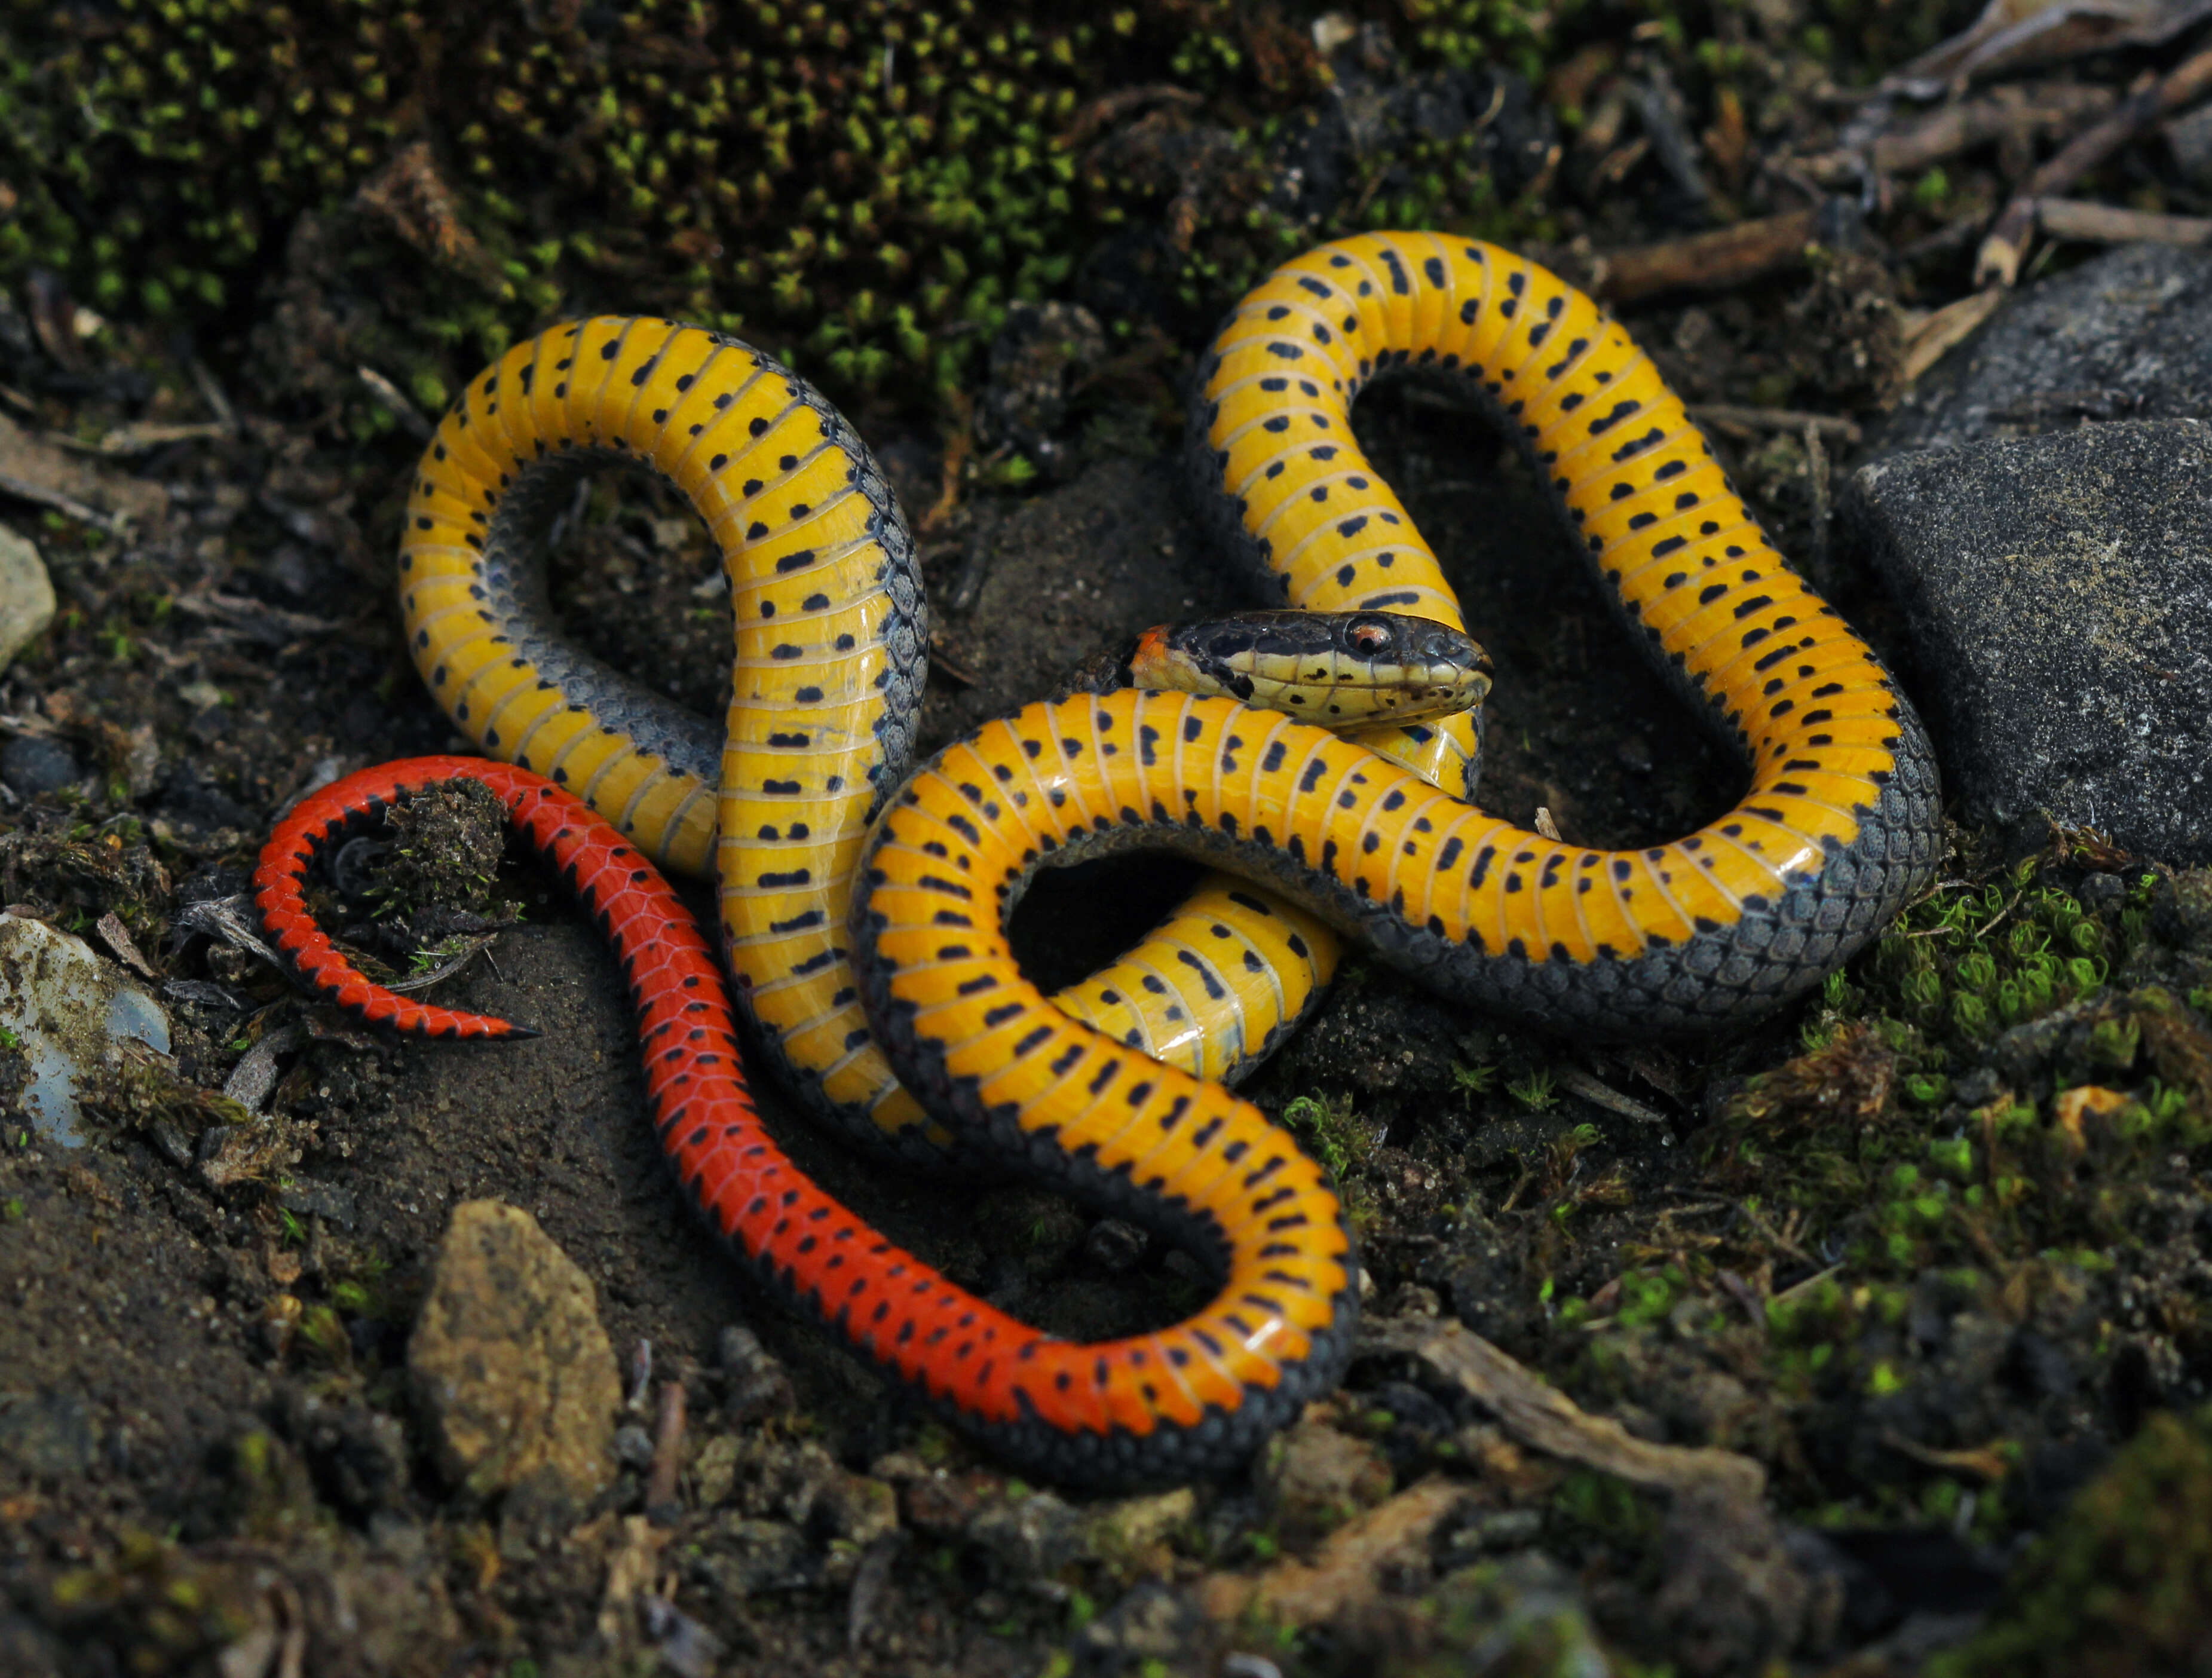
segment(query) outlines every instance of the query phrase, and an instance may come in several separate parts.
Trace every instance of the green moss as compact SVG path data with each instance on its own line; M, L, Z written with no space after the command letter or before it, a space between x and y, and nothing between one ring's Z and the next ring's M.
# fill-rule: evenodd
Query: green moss
M2123 1678L2202 1669L2212 1586L2212 1410L2190 1416L2155 1414L2103 1474L2087 1487L2013 1575L2004 1604L1984 1631L1964 1648L1936 1657L1926 1669L1932 1678Z
M37 264L64 271L79 295L112 313L201 318L249 301L299 216L366 200L445 277L413 311L413 331L451 346L441 366L396 345L386 368L425 404L512 337L578 307L652 308L735 331L795 360L842 395L879 388L921 397L968 382L1009 302L1066 290L1079 263L1122 227L1159 225L1174 201L1176 233L1152 277L1201 325L1270 264L1316 237L1393 222L1511 234L1529 216L1495 204L1472 140L1420 141L1352 193L1330 226L1294 225L1265 204L1263 159L1286 114L1311 103L1327 80L1303 18L1224 0L1142 0L1105 15L1079 6L1045 14L1012 0L856 0L851 4L632 0L605 6L429 11L404 0L118 0L112 9L0 0L0 167L23 201L0 232L0 283ZM1416 66L1485 63L1501 52L1534 70L1563 10L1504 0L1406 0L1402 40ZM1102 119L1102 94L1161 81L1163 70L1206 107ZM421 138L422 168L389 170Z
M1360 1121L1350 1096L1316 1095L1295 1098L1285 1105L1280 1119L1316 1159L1340 1183L1364 1162L1381 1138Z

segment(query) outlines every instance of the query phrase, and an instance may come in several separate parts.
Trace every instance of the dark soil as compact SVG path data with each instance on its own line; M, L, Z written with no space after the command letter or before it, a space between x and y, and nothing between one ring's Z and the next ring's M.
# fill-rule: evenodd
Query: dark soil
M523 916L435 998L531 1023L539 1039L478 1051L372 1042L315 1010L189 912L239 890L269 823L303 790L362 764L459 745L398 645L390 556L413 455L399 436L345 441L275 387L240 389L241 429L137 454L132 474L169 498L125 540L10 500L0 510L44 549L64 614L0 678L0 727L67 749L76 776L0 812L0 899L87 937L112 912L172 989L174 1065L115 1074L93 1091L90 1146L59 1149L9 1110L0 1180L0 1673L287 1672L284 1635L299 1627L314 1672L977 1674L1211 1672L1227 1651L1308 1673L1455 1670L1503 1625L1526 1672L1586 1641L1628 1673L1907 1672L1971 1634L2010 1570L2021 1592L2057 1565L2021 1559L2075 1505L2113 1522L2205 1456L2180 1415L2212 1395L2212 886L2069 834L2029 858L1963 832L1942 891L1822 994L1727 1040L1597 1052L1449 1007L1354 954L1331 996L1248 1086L1340 1176L1378 1321L1457 1318L1641 1441L1745 1452L1765 1464L1784 1538L1764 1538L1503 1438L1485 1410L1395 1357L1370 1356L1308 1424L1360 1466L1313 1517L1282 1458L1172 1505L1065 1505L1014 1483L816 1327L763 1302L689 1215L646 1127L633 1037L610 960L540 876L510 859L499 885ZM1571 841L1628 846L1680 833L1729 805L1736 763L1638 660L1512 450L1446 400L1399 385L1362 402L1360 435L1439 551L1494 666L1483 802L1522 824L1543 807ZM1198 537L1173 465L1175 383L1189 356L1154 330L1058 417L1051 486L1018 491L988 459L919 541L936 628L923 750L1056 685L1079 659L1146 625L1238 605L1240 590ZM478 1502L440 1480L404 1381L406 1336L452 1207L487 1196L526 1209L590 1278L619 1354L690 1395L682 1507L647 1517L640 1464L586 1509ZM772 1088L762 1105L801 1164L883 1231L990 1299L1070 1336L1127 1333L1189 1307L1193 1265L1018 1181L951 1184L856 1157L796 1122ZM1821 270L1633 313L1631 327L1692 398L1867 414L1895 353L1894 292L1944 301L1941 258ZM585 647L708 714L720 707L729 621L703 532L665 487L605 478L582 500L552 561L554 604ZM1199 1616L1202 1592L1433 1474L1464 1482L1481 1514L1434 1533L1303 1632ZM1130 859L1041 878L1016 921L1024 959L1048 986L1072 979L1140 933L1189 879L1183 865ZM1894 618L1851 555L1829 550L1823 475L1796 435L1744 432L1717 445L1770 530L1905 675ZM8 398L33 428L95 436L118 422L198 416L192 386L151 331L126 327ZM1987 951L2009 984L2030 927L2093 969L1993 1025L1956 1010L1964 963ZM941 429L889 407L859 417L912 514L939 501ZM1554 256L1671 230L1674 212L1651 184L1569 207ZM301 1026L243 1164L219 1091L254 1042ZM897 1487L896 1530L856 1539L814 1493L842 1474ZM791 1389L757 1406L724 1358L730 1327L757 1331ZM2062 1120L2065 1095L2093 1083L2127 1097L2126 1117ZM2123 1574L2086 1540L2066 1589ZM298 255L280 284L295 303L330 278ZM1753 1611L1778 1594L1814 1604L1781 1631ZM2154 1447L2095 1478L2155 1415ZM1806 147L1826 119L1790 107Z

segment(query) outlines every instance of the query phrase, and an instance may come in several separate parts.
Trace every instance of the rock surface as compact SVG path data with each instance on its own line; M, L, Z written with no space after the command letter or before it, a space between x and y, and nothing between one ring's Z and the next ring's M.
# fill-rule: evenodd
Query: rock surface
M2020 294L2003 306L1982 332L1918 381L1869 446L1870 455L1954 447L1988 439L2069 430L2084 420L2212 418L2212 252L2144 245L2122 247Z
M495 1201L477 1200L458 1206L440 1249L407 1355L413 1390L444 1474L481 1495L503 1491L544 1474L570 1498L586 1499L612 1479L615 1415L623 1398L615 1353L599 1320L593 1284L524 1211Z
M2111 424L1894 459L1861 470L1845 497L1846 517L1910 622L1947 779L1972 820L2009 824L2051 820L2106 832L2120 846L2177 862L2212 858L2212 427L2178 420Z
M1389 1462L1377 1445L1341 1432L1310 1410L1307 1416L1267 1443L1254 1471L1262 1503L1277 1533L1293 1545L1308 1544L1386 1500L1394 1487Z
M83 774L82 766L66 742L47 736L23 735L0 749L0 781L21 799L32 799L75 783Z
M52 584L35 544L9 530L0 526L0 669L4 669L21 649L47 628L55 616L57 603Z
M142 990L119 982L118 972L81 940L28 915L0 915L0 1029L12 1034L27 1066L21 1108L48 1140L72 1148L81 1144L79 1091L88 1073L118 1063L123 1040L134 1040L165 1055L170 1048L169 1022L161 1007Z

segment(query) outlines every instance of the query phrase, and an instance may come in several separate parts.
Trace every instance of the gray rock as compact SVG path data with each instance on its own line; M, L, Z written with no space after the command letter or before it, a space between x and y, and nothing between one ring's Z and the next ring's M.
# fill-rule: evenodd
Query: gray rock
M12 740L0 753L0 781L21 798L28 799L74 784L84 772L70 747L58 739L27 734Z
M719 1337L718 1359L726 1378L726 1406L732 1421L751 1422L789 1410L796 1403L789 1378L777 1360L768 1353L751 1328L742 1325L725 1326Z
M0 1461L26 1477L50 1484L76 1481L92 1469L97 1459L98 1438L91 1412L82 1397L69 1392L0 1393Z
M2085 420L2212 417L2212 251L2146 245L2121 247L2008 300L1978 335L1949 356L1915 386L1868 446L1873 459L1907 451L1955 448L1977 441L2069 429Z
M1200 1646L1205 1627L1203 1615L1194 1598L1154 1580L1139 1584L1104 1614L1081 1629L1073 1640L1071 1652L1085 1678L1114 1678L1133 1669L1167 1666Z
M2212 182L2212 104L2204 105L2166 124L2163 131L2175 163L2182 173L2201 184Z
M295 1176L278 1191L278 1202L283 1208L298 1214L314 1214L351 1231L358 1225L358 1207L355 1194L346 1188Z
M1293 1545L1308 1544L1389 1498L1395 1484L1389 1458L1377 1444L1340 1431L1318 1414L1311 1413L1263 1444L1254 1468L1254 1478L1274 1533Z
M692 1566L736 1608L742 1608L749 1598L765 1593L808 1589L823 1582L823 1558L799 1529L786 1522L738 1517L725 1520L696 1556Z
M48 1140L67 1146L81 1146L79 1087L88 1074L121 1062L124 1039L134 1040L165 1055L170 1049L169 1020L161 1006L142 990L119 982L117 971L81 940L33 918L0 915L0 1027L12 1033L28 1066L21 1108Z
M1825 1647L1832 1635L1842 1606L1840 1586L1831 1580L1820 1590L1798 1566L1784 1531L1761 1505L1694 1488L1674 1496L1662 1531L1660 1547L1665 1574L1651 1608L1670 1634L1669 1648L1689 1674L1717 1674L1768 1670L1803 1644Z
M2008 824L2050 818L2106 832L2120 846L2172 862L2212 859L2212 429L2189 420L2094 425L2067 433L1977 443L1947 453L1904 455L1860 470L1844 500L1847 525L1907 614L1948 783L1973 820Z
M0 526L0 669L4 669L18 652L47 628L55 616L58 600L36 544L10 530Z
M1083 1519L1076 1510L1050 1492L1039 1492L997 1504L981 1511L968 1528L968 1537L988 1557L994 1577L1005 1584L1022 1584L1050 1579L1082 1553L1085 1537Z

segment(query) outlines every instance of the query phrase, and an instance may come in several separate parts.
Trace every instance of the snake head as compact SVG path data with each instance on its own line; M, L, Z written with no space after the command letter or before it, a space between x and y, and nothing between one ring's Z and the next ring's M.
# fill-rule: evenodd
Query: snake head
M1131 679L1139 688L1226 696L1338 729L1423 720L1478 708L1492 686L1492 664L1485 650L1466 634L1431 620L1387 611L1322 612L1256 610L1178 626L1158 626L1140 635L1129 662Z

